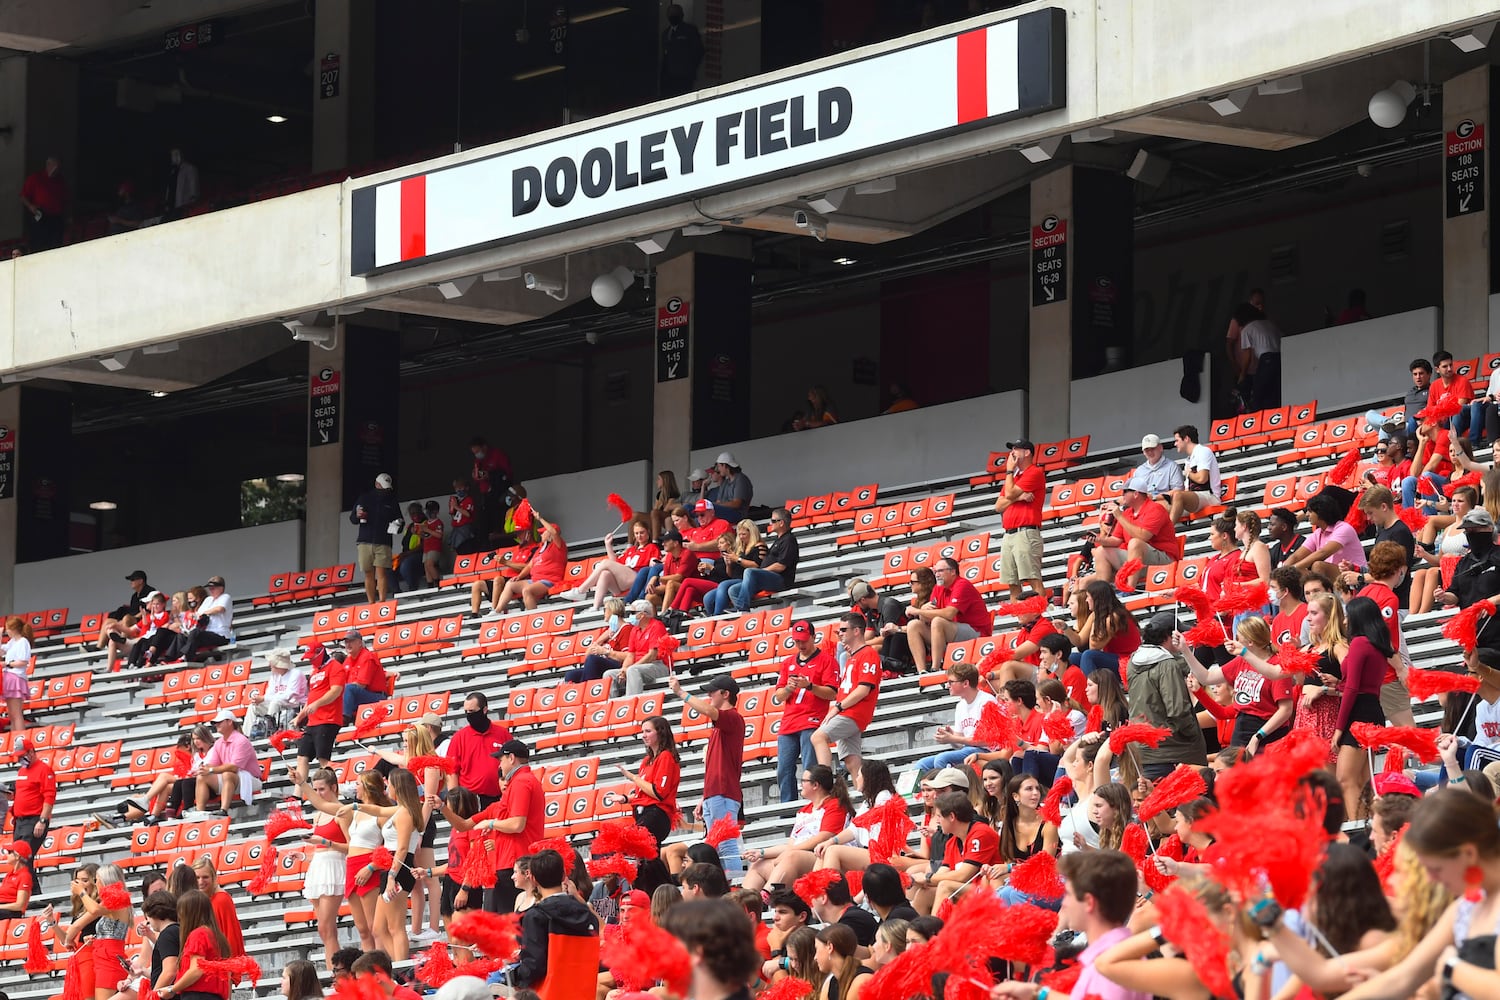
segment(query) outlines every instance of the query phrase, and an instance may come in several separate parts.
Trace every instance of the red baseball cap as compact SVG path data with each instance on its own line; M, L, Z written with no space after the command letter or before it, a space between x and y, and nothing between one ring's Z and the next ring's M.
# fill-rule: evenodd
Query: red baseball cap
M631 890L623 895L621 901L621 905L629 905L642 908L648 908L650 904L650 900L647 894L641 890Z
M28 842L12 840L4 845L0 850L15 854L25 859L31 859L33 852L32 846Z
M26 753L32 752L34 748L28 739L19 739L15 744L11 752L11 757L18 757Z
M812 629L808 623L804 621L798 621L793 624L791 628L791 634L794 639L799 640L804 640L811 639L813 635Z
M1397 772L1383 772L1375 775L1372 781L1376 796L1392 794L1408 795L1414 797L1421 797L1420 790L1413 780L1403 773Z
M302 659L311 663L315 668L320 666L327 660L327 652L325 646L321 643L316 643L305 649Z

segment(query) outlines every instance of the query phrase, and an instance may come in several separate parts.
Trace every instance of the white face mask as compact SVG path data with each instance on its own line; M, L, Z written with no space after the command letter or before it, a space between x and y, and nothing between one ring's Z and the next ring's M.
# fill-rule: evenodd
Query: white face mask
M1272 604L1279 602L1281 595L1278 589L1274 587L1268 588L1267 594L1268 602Z

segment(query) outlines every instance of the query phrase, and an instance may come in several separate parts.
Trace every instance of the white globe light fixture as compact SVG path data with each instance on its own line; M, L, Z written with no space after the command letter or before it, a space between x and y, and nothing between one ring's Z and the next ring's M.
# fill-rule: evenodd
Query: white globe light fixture
M1404 122L1408 107L1416 95L1415 87L1410 82L1398 80L1385 89L1377 92L1371 97L1368 106L1369 117L1377 125L1383 128L1396 128Z
M591 296L598 305L604 308L611 308L619 304L623 297L626 288L633 284L635 279L634 273L627 267L619 266L595 278L591 284Z

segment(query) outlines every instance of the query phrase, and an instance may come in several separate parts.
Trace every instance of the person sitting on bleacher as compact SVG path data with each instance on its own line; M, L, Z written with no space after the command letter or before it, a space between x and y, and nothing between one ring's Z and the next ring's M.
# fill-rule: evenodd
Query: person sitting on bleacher
M749 477L744 474L738 462L731 453L726 451L719 454L715 466L720 478L720 484L714 499L715 506L722 513L727 513L739 518L748 516L753 496L753 485Z
M115 640L118 644L123 642L124 620L127 616L139 616L149 596L153 591L143 570L135 570L126 578L131 587L132 593L127 603L110 612L101 624L100 632L94 647L103 650L111 638L111 633L120 633L122 638Z
M1305 542L1305 537L1296 533L1297 519L1295 513L1284 507L1278 507L1271 511L1268 523L1268 533L1271 539L1268 548L1273 569L1279 567L1300 549Z
M1146 568L1170 564L1178 560L1181 554L1181 543L1176 534L1174 522L1163 508L1149 499L1148 487L1144 480L1133 477L1125 486L1120 499L1106 501L1102 506L1106 524L1113 518L1113 528L1108 534L1101 530L1094 540L1095 580L1114 583L1118 571L1127 561L1139 560L1143 567L1125 581L1125 593L1133 592L1138 577Z
M176 637L158 633L168 633L172 618L167 606L166 594L156 591L148 597L143 614L134 625L125 630L125 643L117 642L115 636L111 636L109 648L111 660L122 654L131 667L138 667L153 659L158 639L165 641Z
M538 887L540 899L525 911L521 919L522 943L515 962L507 970L507 981L514 987L521 988L535 986L547 978L550 938L555 935L579 937L590 937L599 935L599 920L590 909L571 892L564 889L565 867L562 857L556 850L539 851L531 860L531 875Z
M987 748L969 742L985 706L995 701L994 695L978 690L979 676L977 668L972 663L954 663L947 668L947 692L956 698L953 725L939 725L933 738L951 748L932 753L918 760L912 767L918 772L960 766L966 758Z
M773 539L760 566L756 568L746 568L738 582L730 585L728 595L734 606L741 613L746 612L757 595L762 592L778 592L793 587L799 554L798 542L791 530L791 514L786 508L776 508L771 514L767 532Z
M541 543L528 563L501 589L498 577L494 585L497 590L492 597L492 616L503 616L514 599L520 598L526 610L533 610L552 594L557 592L565 581L568 549L558 526L534 512L535 521L540 527Z
M658 610L669 609L683 580L697 576L699 571L699 560L695 553L690 552L684 545L684 538L674 530L669 530L662 535L663 553L660 572L647 585L644 600Z
M1029 612L1017 615L1017 622L1021 627L1007 651L1008 657L997 670L991 671L986 679L994 687L1013 679L1037 681L1037 668L1040 664L1041 642L1046 636L1057 634L1057 629L1044 614Z
M345 637L345 664L347 679L343 692L342 710L345 720L353 720L360 706L383 701L390 696L391 682L377 655L364 644L362 634L356 629L349 629Z
M1185 487L1181 468L1176 463L1165 457L1165 449L1159 436L1155 434L1145 434L1140 447L1145 460L1133 470L1131 478L1144 480L1148 494L1154 499L1169 500L1172 493Z
M932 568L938 582L928 601L908 614L909 620L905 630L917 673L925 673L930 663L933 670L942 670L947 647L950 643L963 642L992 634L993 628L992 618L983 598L968 580L962 578L958 561L950 557L944 557Z
M1216 456L1208 446L1199 442L1199 432L1194 425L1182 425L1174 431L1175 449L1188 457L1183 468L1185 479L1184 488L1173 492L1171 499L1170 522L1176 525L1185 513L1195 513L1201 509L1221 502L1223 491L1219 467Z
M189 661L202 661L209 657L199 655L200 650L217 648L233 642L233 598L226 592L224 577L216 575L205 584L209 594L208 601L198 607L198 619L196 627L183 638L182 659Z
M216 791L220 798L220 815L228 817L230 808L235 807L237 794L243 805L261 786L261 768L250 740L239 729L238 719L228 708L217 711L212 724L220 737L197 768L196 809L205 813L209 798Z
M34 879L29 866L32 856L31 845L25 841L11 840L0 847L0 856L6 867L4 875L0 877L0 913L7 913L18 917L25 913L33 893Z
M1469 552L1460 559L1447 589L1437 595L1437 600L1447 607L1467 608L1477 602L1500 594L1500 548L1495 545L1495 525L1487 509L1481 506L1468 511L1460 522L1469 544ZM1500 628L1492 628L1498 618L1489 616L1479 628L1479 645L1500 649Z
M274 649L266 656L270 674L263 691L251 688L247 701L246 726L252 738L262 738L281 728L282 716L289 716L306 704L308 693L308 680L305 674L292 668L290 650Z
M1335 580L1340 576L1340 564L1347 563L1354 570L1362 569L1366 564L1365 552L1356 531L1341 517L1338 500L1326 491L1309 498L1306 507L1308 522L1312 530L1302 548L1285 561L1284 565L1299 567Z
M657 618L654 606L648 601L633 602L629 609L634 616L634 630L625 657L618 661L599 657L607 663L614 663L613 667L606 667L603 677L608 684L611 697L634 696L642 693L646 681L660 679L668 674L668 667L661 659L657 648L668 632ZM589 667L587 659L583 668L587 674Z
M703 558L712 558L717 550L717 540L721 535L732 531L733 527L730 522L718 516L717 509L712 501L705 499L698 501L691 509L692 523L684 525L680 519L673 517L673 525L682 535L685 547L691 552L708 554Z
M178 773L193 774L213 745L213 733L207 726L199 724L191 732L179 734L176 747L172 751L172 768L156 775L144 796L128 798L117 804L112 817L96 812L92 816L105 829L145 821L149 825L157 825L170 816L178 816L191 803L196 787L196 779L192 777L177 777Z

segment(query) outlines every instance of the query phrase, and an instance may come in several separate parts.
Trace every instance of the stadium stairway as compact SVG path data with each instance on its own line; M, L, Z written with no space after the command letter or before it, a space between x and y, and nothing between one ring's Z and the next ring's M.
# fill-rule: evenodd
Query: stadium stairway
M266 651L343 633L338 611L362 605L363 591L351 589L331 597L272 605L246 598L236 602L237 642L226 663L107 672L101 655L55 637L39 641L35 679L42 684L87 676L83 692L31 706L63 779L49 846L38 856L40 882L31 917L47 902L66 914L69 873L81 863L126 860L134 875L210 852L238 908L248 950L263 966L257 993L276 993L280 967L295 957L321 958L321 945L300 894L302 859L283 849L272 893L251 897L245 887L258 864L265 814L290 791L284 767L263 739L256 746L269 767L266 787L251 807L225 819L130 829L92 829L91 813L112 814L115 801L144 788L183 725L224 705L241 705L245 686L263 676ZM561 687L560 676L603 622L586 602L548 602L540 618L516 611L502 620L467 618L467 585L411 591L378 613L382 629L446 621L442 635L405 646L385 664L400 673L392 717L366 745L398 748L401 725L432 709L456 723L465 692L483 689L496 709L506 705L515 734L531 743L549 795L549 835L565 833L582 849L600 821L624 814L616 765L640 762L639 721L645 714L665 714L684 743L680 804L688 815L703 789L702 728L662 684L638 699L609 701L585 686ZM884 511L899 504L939 508L882 537L858 532L857 514L831 521L798 508L798 588L765 600L751 615L691 620L678 657L686 688L696 692L713 675L728 672L739 678L747 724L744 837L751 846L782 841L798 804L775 802L775 707L765 710L792 619L809 621L821 633L849 606L843 588L850 578L889 579L884 592L906 595L906 566L925 564L942 551L958 552L966 575L987 591L992 606L1004 599L993 571L1002 536L994 486L965 476L877 489L871 497ZM1267 504L1267 486L1294 476L1307 492L1347 449L1306 448L1306 427L1358 426L1353 436L1374 439L1357 416L1333 415L1287 433L1226 435L1214 444L1224 477L1236 482L1236 507L1299 506L1297 498ZM926 676L885 680L864 749L900 773L930 750L932 729L950 718L951 704ZM1088 456L1048 476L1050 492L1060 483L1101 482L1082 505L1048 508L1044 525L1046 583L1058 589L1087 515L1140 458L1133 450ZM0 989L15 999L56 995L62 974L29 978L23 971L25 921L0 921ZM1454 666L1458 653L1440 634L1444 612L1408 618L1405 631L1418 666ZM351 781L374 760L346 731L339 749L341 780ZM1200 517L1183 533L1188 563L1208 553L1207 517ZM569 555L583 563L602 556L601 543L573 541ZM1416 706L1419 722L1434 726L1441 713L1434 703ZM509 647L483 641L508 628L521 633ZM1168 584L1130 602L1143 610L1171 588ZM978 660L989 647L981 640L960 652ZM996 642L1017 623L1001 618ZM448 830L442 825L437 854L443 859ZM340 938L356 941L346 919ZM1300 442L1306 456L1288 461Z

